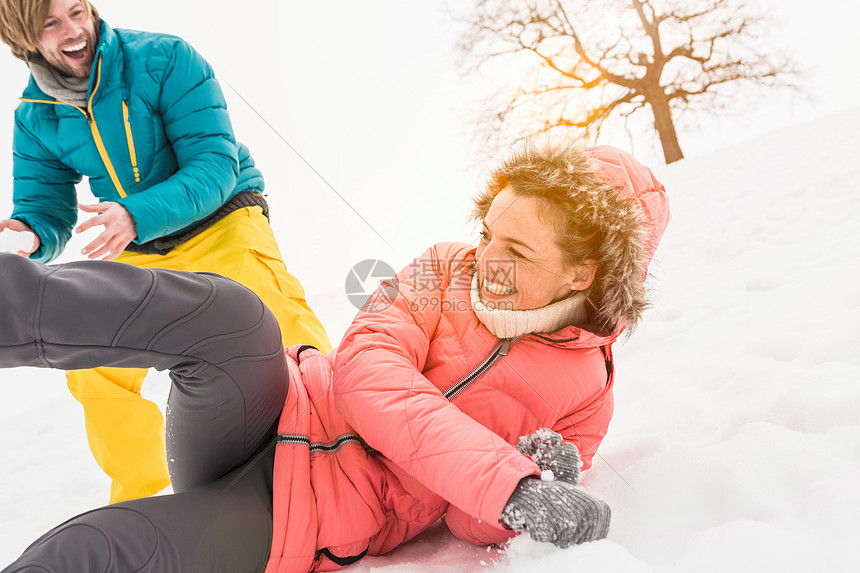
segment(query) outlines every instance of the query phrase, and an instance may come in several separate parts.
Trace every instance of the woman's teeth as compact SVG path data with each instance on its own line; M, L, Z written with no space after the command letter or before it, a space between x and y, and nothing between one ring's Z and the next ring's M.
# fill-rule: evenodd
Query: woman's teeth
M485 279L484 284L485 289L491 293L497 295L502 296L515 294L517 291L515 288L509 287L494 283Z

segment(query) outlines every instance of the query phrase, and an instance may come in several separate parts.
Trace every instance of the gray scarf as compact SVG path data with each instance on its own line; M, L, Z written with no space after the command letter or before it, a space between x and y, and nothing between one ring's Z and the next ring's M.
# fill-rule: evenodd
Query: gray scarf
M89 77L82 78L67 76L43 61L31 60L29 64L31 73L38 87L46 94L53 97L59 101L81 107L86 107L89 82Z

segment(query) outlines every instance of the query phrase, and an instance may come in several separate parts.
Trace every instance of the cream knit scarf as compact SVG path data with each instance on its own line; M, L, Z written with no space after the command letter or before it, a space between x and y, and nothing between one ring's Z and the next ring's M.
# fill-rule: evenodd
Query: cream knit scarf
M585 293L577 292L559 301L537 309L521 310L489 309L480 301L477 272L473 276L471 291L471 299L472 307L480 322L495 336L500 339L511 338L531 333L551 333L565 327L584 322L587 318Z

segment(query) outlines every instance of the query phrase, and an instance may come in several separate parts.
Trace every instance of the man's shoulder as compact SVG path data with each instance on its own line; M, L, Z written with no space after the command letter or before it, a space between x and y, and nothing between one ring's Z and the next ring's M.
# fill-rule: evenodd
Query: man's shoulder
M113 29L120 40L125 51L133 53L152 54L158 53L169 54L178 46L188 46L187 42L178 36L167 34L135 30L127 29Z
M47 120L54 121L57 119L55 107L58 106L40 104L34 102L45 101L54 101L53 97L47 95L39 89L37 85L31 76L22 94L14 115L16 123L20 126L25 126L32 125L38 122Z
M193 62L196 53L192 46L180 37L174 35L125 29L114 29L120 47L125 68L131 82L147 77L156 81L166 73L175 68L178 60L187 61L190 56Z

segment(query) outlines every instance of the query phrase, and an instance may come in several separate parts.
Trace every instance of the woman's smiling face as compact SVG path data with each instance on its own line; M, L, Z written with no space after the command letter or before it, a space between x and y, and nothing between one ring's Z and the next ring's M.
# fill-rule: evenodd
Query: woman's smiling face
M489 308L516 310L536 309L569 296L573 290L581 290L590 285L594 275L593 266L571 267L565 262L565 255L557 243L557 229L561 224L550 203L543 199L518 193L509 184L494 198L483 224L480 241L476 250L479 296L480 300Z

